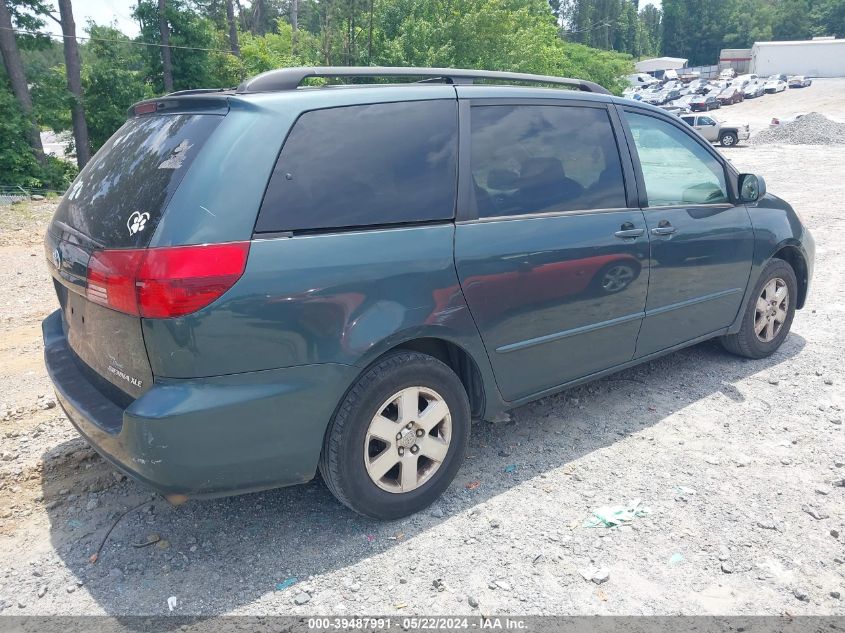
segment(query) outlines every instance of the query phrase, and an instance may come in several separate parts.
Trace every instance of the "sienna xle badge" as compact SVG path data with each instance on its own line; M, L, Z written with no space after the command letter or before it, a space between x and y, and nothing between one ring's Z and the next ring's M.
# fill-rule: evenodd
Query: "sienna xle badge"
M509 408L716 336L734 353L757 359L774 353L788 334L795 310L803 307L813 271L813 239L789 204L766 192L762 177L738 173L693 128L656 108L614 97L598 85L573 79L451 69L295 68L264 73L231 91L185 91L141 103L71 185L46 233L46 255L61 308L43 322L47 367L67 416L94 447L118 468L176 501L305 483L319 472L338 499L358 512L383 519L404 516L428 505L451 483L464 458L472 420L493 419ZM397 77L399 84L304 87L301 82L311 77Z

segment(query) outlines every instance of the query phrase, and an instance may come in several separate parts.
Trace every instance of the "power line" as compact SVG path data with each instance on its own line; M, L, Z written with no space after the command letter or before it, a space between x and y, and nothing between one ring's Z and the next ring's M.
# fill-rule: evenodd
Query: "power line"
M81 40L105 42L163 48L164 44L141 42L128 39L124 40L106 38L83 36L71 36L60 34L43 33L7 27L0 27L0 29L12 31L13 33L51 38L74 39ZM167 48L226 53L232 53L227 49L222 49L195 47L176 45L169 45Z
M618 20L614 22L605 22L581 29L567 30L562 31L565 33L581 33L586 32L600 28L609 27L621 23L621 20Z

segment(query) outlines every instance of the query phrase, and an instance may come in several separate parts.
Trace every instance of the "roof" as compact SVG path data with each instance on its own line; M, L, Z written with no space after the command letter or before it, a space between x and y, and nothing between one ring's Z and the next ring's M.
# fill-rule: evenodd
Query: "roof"
M269 71L246 80L236 90L240 94L287 91L296 90L304 80L312 77L329 78L360 78L364 77L391 78L399 77L451 84L472 84L476 80L500 82L561 85L591 93L610 94L608 90L593 82L578 79L523 73L465 69L414 67L344 67L305 67L285 68Z
M813 40L774 41L760 42L755 42L753 46L754 48L763 47L777 47L800 46L822 46L834 44L845 44L845 39L815 39Z
M685 66L688 60L686 58L664 57L657 58L647 59L635 63L635 68L639 71L644 72L661 70L676 69Z

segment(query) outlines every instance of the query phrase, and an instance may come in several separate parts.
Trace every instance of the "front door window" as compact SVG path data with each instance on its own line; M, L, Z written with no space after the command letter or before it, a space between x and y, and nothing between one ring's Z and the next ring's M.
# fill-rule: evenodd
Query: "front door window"
M692 138L674 125L655 117L627 112L627 117L639 157L647 194L649 207L706 204L723 204L729 202L724 169L717 159Z

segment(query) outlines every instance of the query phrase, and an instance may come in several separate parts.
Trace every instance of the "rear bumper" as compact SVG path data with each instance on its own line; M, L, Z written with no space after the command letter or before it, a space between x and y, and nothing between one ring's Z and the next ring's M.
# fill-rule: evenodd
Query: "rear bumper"
M355 367L337 364L322 364L195 379L157 379L147 391L124 410L104 395L86 378L65 338L60 310L55 312L42 322L45 350L45 363L62 407L77 430L103 457L130 476L164 494L197 497L223 496L306 482L314 476L325 430L336 406L358 371Z

